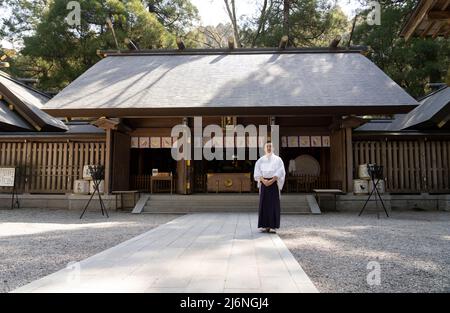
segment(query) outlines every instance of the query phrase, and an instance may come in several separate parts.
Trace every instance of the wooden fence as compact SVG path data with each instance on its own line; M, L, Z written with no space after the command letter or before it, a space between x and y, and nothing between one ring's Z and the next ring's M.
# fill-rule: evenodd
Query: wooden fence
M386 180L386 189L388 192L401 193L415 193L419 192L442 193L450 193L450 141L444 141L413 140L403 141L353 141L353 150L354 178L358 178L358 165L368 163L376 163L384 166L384 176Z
M66 141L54 141L50 142L40 141L0 142L0 166L13 166L17 168L17 174L16 185L19 192L34 193L72 193L74 180L82 178L83 165L94 164L99 164L104 165L105 157L105 142L92 140L86 141ZM12 188L0 187L0 192L10 192Z

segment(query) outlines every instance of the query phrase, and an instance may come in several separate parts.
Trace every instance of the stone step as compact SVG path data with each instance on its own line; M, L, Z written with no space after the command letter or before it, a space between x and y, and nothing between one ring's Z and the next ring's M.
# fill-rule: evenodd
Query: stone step
M151 195L144 206L143 213L179 213L202 212L258 212L259 197L258 194L206 194L184 195L157 194ZM307 199L307 195L285 195L283 194L281 198L281 213L312 213Z
M141 213L154 214L175 214L198 213L215 213L219 212L226 213L256 213L259 211L256 209L231 208L224 208L211 210L210 208L189 210L185 209L178 209L176 210L168 208L155 208L149 209L145 208ZM310 209L298 210L290 210L281 208L281 214L311 214Z

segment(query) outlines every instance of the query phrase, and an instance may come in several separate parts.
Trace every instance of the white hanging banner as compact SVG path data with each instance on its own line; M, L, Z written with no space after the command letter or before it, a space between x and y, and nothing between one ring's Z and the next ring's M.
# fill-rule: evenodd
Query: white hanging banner
M0 167L0 187L14 187L15 177L15 169L14 167L10 168L4 167Z

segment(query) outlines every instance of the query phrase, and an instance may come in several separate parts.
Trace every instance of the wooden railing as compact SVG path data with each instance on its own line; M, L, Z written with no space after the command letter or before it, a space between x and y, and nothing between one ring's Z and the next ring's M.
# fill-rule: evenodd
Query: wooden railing
M131 189L139 190L147 192L151 192L151 180L152 174L143 174L141 175L130 175L130 183ZM167 181L161 180L162 181L156 180L158 181L153 181L153 193L164 192L170 192L171 190L170 181L166 180ZM175 180L176 182L176 178L174 175L173 180L173 184L172 188L174 188Z
M397 141L355 141L353 144L353 150L354 178L358 178L358 165L368 163L376 163L384 166L384 176L386 180L386 191L396 193L411 193L426 192L435 193L450 193L450 141L428 141L419 140Z

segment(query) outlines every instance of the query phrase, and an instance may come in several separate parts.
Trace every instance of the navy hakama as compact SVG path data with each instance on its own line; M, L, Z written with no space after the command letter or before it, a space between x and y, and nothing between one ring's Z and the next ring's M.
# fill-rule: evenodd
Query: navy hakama
M275 229L280 227L280 192L283 188L285 177L285 171L284 164L281 158L271 153L269 153L258 159L255 164L254 173L254 178L258 185L260 193L259 209L258 228L268 228ZM268 187L261 182L261 179L270 180L273 178L277 179Z
M275 229L280 227L280 195L278 185L275 181L273 184L267 187L263 184L261 184L260 191L259 211L258 224L258 228L268 228Z

